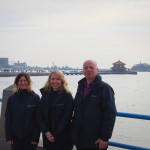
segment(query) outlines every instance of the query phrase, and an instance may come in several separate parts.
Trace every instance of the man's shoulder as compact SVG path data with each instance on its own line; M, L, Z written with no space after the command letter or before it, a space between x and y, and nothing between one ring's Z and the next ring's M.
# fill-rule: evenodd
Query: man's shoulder
M101 84L104 86L110 86L110 84L106 83L108 82L102 81L101 80Z
M85 82L86 78L85 77L81 79L78 81L78 84L81 84Z
M113 94L114 92L114 90L111 85L106 82L102 81L101 82L101 86L102 86L104 91L110 91L108 92L112 91Z

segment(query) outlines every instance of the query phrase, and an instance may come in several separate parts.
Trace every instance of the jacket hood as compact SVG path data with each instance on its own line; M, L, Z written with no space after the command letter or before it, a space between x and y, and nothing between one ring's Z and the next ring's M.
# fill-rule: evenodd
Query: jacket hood
M42 95L46 94L50 94L52 90L53 89L48 89L43 87L43 88L40 89L40 91ZM63 93L65 90L59 90L59 94Z
M45 88L41 88L40 91L42 95L45 94L51 93L49 92L52 90Z

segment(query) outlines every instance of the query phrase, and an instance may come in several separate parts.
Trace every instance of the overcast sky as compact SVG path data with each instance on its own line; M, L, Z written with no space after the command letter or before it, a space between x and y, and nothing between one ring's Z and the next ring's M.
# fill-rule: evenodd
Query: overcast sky
M52 66L53 61L58 66L63 66L67 65L71 67L82 67L83 60L89 59L93 59L97 61L99 68L110 68L114 62L120 60L125 63L128 68L132 67L133 65L141 62L150 64L150 0L0 0L0 57L8 57L11 64L18 61L23 62L27 62L28 65L33 66Z

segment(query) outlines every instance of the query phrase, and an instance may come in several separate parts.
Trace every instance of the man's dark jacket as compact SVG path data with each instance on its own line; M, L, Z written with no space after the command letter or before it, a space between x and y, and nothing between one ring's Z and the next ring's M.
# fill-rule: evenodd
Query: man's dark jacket
M74 102L74 114L72 126L72 135L73 143L80 148L95 148L98 146L94 144L98 138L102 140L107 141L111 138L116 116L116 109L114 96L114 92L110 85L102 81L100 76L98 75L97 75L93 83L90 91L86 97L84 99L84 84L86 83L86 79L84 78L79 81L78 86L78 87Z
M29 92L26 90L20 90L11 96L10 96L8 100L7 105L5 116L5 125L6 141L14 140L13 139L14 137L21 140L25 138L29 138L32 141L38 142L39 141L40 131L37 122L36 118L37 108L40 98L35 92Z

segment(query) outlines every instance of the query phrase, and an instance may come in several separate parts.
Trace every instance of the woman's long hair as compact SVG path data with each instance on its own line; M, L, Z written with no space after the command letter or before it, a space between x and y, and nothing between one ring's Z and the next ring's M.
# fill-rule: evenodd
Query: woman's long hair
M23 75L25 77L28 82L28 87L27 88L28 92L32 92L32 82L29 74L22 72L20 73L16 76L16 77L14 81L14 85L12 86L14 86L14 90L17 91L19 90L19 86L18 85L19 80Z
M50 83L51 77L51 75L54 74L60 77L62 83L61 84L60 91L63 90L68 91L66 92L70 92L69 87L68 89L68 84L66 80L63 72L59 70L53 70L49 75L49 76L44 86L44 88L51 90L52 90L51 81Z

